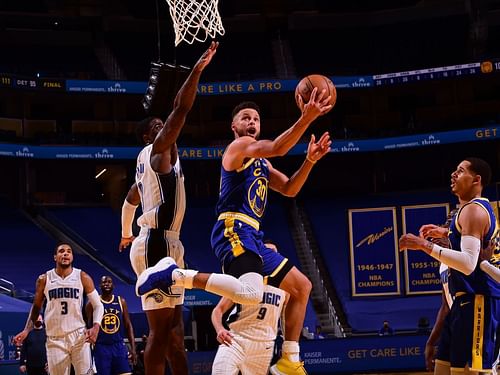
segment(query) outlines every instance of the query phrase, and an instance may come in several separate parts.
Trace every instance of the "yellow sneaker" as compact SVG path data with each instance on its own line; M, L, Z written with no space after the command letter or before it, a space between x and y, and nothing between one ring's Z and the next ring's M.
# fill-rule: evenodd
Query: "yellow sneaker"
M270 370L271 374L276 375L308 375L304 367L304 362L293 362L283 357L278 360L278 361L275 365L271 366Z

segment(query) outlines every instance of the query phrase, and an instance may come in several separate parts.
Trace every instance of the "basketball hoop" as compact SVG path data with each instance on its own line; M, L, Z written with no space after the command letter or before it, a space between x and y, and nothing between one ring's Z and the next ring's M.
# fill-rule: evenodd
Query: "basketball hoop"
M205 42L209 36L214 40L217 33L221 35L225 33L219 13L218 8L218 0L166 0L169 6L170 13L173 23L175 34L175 46L184 41L191 45L194 41Z

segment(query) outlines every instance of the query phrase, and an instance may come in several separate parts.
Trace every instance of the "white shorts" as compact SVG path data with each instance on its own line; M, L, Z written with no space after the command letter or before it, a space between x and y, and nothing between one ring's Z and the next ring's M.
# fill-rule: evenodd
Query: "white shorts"
M242 375L264 375L268 374L269 366L273 356L274 346L274 341L257 341L242 337L232 331L233 335L231 346L220 345L213 362L212 371L212 375L237 375L240 371Z
M69 375L72 363L75 370L75 374L82 374L89 375L94 374L90 345L91 344L85 341L86 328L81 328L62 336L47 336L46 344L49 373L52 375Z
M184 249L177 232L142 227L139 235L132 243L130 254L131 265L138 277L146 268L154 266L158 261L165 257L172 257L180 268L184 268ZM169 294L157 289L141 296L142 306L143 310L153 310L165 308L173 308L184 303L184 287L171 287Z

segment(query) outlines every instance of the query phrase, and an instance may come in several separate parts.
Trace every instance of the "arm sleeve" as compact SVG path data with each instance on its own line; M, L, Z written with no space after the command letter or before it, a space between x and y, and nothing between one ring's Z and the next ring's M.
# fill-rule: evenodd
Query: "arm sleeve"
M122 226L122 236L123 238L127 238L132 237L133 234L132 229L132 224L135 214L135 212L138 206L130 204L125 198L122 208L121 222Z
M104 307L102 303L96 290L95 289L91 292L87 296L93 308L93 324L97 323L97 324L101 325L102 318L104 314Z
M444 248L434 243L430 254L431 256L452 268L461 272L469 276L474 270L477 264L481 245L481 241L475 237L466 235L461 237L461 251L458 251Z
M496 267L486 260L485 260L480 263L480 269L490 276L492 278L498 283L500 283L500 269Z

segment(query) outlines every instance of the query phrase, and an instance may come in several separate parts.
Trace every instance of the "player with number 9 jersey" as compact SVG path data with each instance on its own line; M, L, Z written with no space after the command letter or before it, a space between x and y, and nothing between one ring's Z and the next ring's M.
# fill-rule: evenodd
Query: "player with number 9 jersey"
M243 375L250 375L267 374L274 350L274 344L278 331L279 320L284 310L288 296L286 292L280 289L267 285L264 288L262 301L256 305L247 305L235 304L227 298L222 298L212 313L212 322L217 332L217 339L221 344L218 349L213 363L212 374L219 375L236 375L239 371ZM221 321L223 314L228 310L233 307L227 321L229 332L224 328Z

